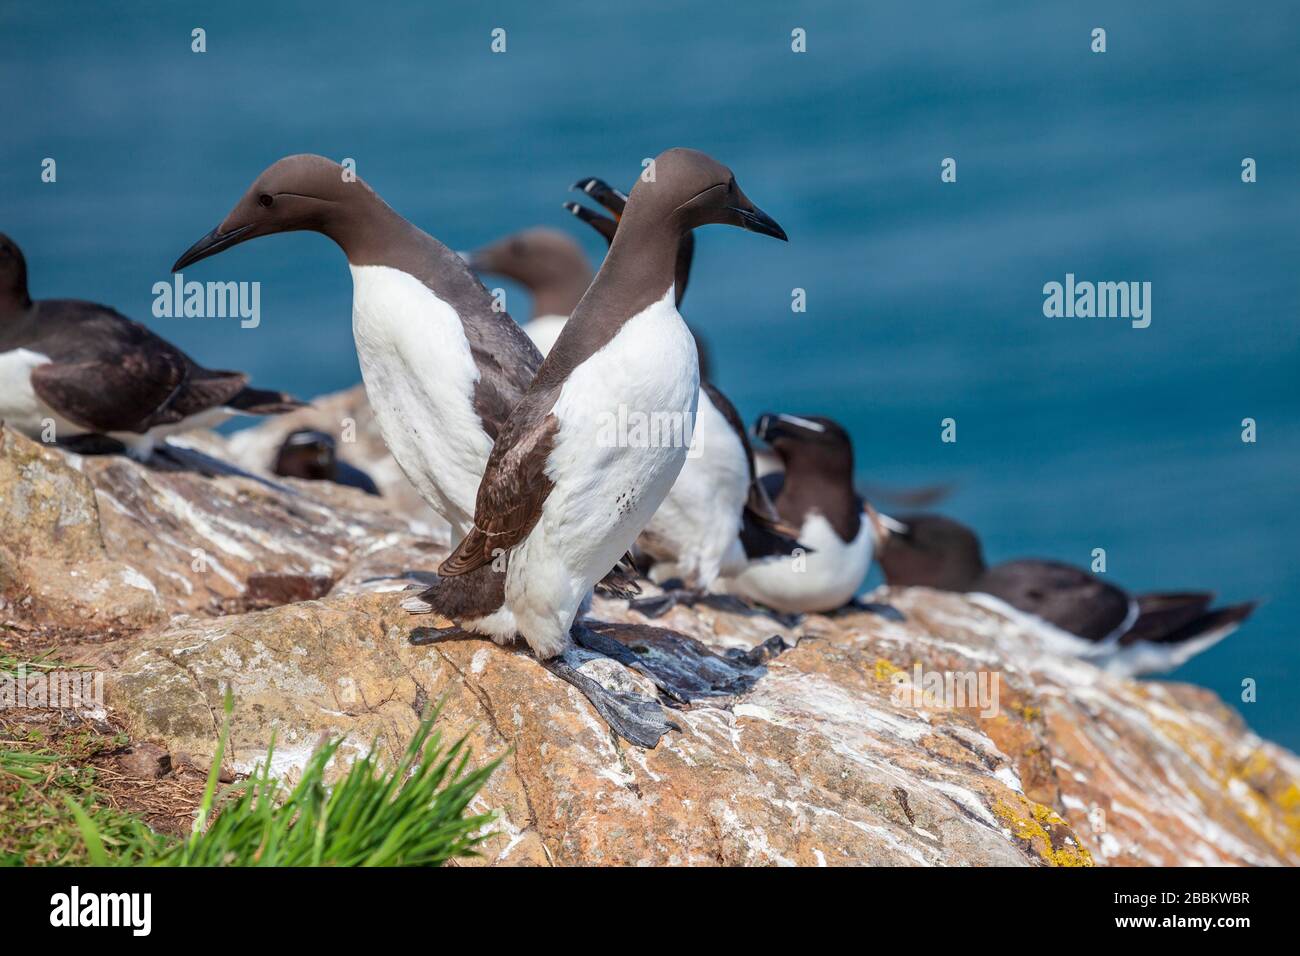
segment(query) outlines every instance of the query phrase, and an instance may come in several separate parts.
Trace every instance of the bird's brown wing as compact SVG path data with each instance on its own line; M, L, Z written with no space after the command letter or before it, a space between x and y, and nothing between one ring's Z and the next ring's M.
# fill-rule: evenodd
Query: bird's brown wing
M187 369L183 354L169 349L131 349L120 352L117 362L94 361L54 362L36 367L31 374L31 385L38 398L61 416L86 429L102 433L117 431L143 433L156 424L178 421L180 417L169 406L186 381Z
M484 431L496 442L516 407L527 392L542 361L541 353L519 326L508 320L495 323L467 323L465 328L474 362L479 371L479 378L474 387L474 407Z
M246 388L248 376L242 372L206 369L190 361L187 380L171 402L171 407L181 419L215 407L225 406Z
M1113 632L1129 615L1129 599L1126 593L1081 569L1054 561L1034 560L1018 560L1004 563L989 569L980 577L974 590L990 594L1027 613L1031 614L1085 639L1099 641Z
M550 412L553 396L541 413L530 415L523 406L507 423L491 454L478 490L474 526L439 568L439 574L446 576L463 575L490 563L495 555L508 551L523 541L536 525L553 484L544 471L559 427L558 419Z

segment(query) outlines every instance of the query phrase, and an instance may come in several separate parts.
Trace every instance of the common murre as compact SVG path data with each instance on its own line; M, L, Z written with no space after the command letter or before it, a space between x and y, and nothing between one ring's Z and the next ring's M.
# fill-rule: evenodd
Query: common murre
M938 514L920 514L893 518L870 511L878 561L890 586L924 586L943 590L986 595L1048 625L1058 648L1090 660L1109 671L1130 676L1170 670L1226 637L1254 611L1255 601L1211 610L1214 594L1205 592L1131 594L1082 569L1051 560L1016 560L988 567L979 540L970 528Z
M303 404L280 392L249 388L244 372L209 370L159 336L107 306L79 300L31 300L25 258L15 241L0 233L0 420L34 438L52 440L78 451L125 451L143 460L155 451L166 452L163 438L192 428L213 426L236 414L268 415L289 411Z
M579 245L564 233L545 227L536 227L516 232L463 255L471 268L484 275L500 275L522 284L532 296L532 318L521 325L545 357L563 326L590 284L592 273L590 263ZM566 202L563 207L590 225L610 242L627 198L625 194L597 179L586 179L571 188L582 189L615 214L615 219L599 215L576 203ZM676 301L679 306L688 281L694 246L694 234L687 234L679 248L675 274ZM708 351L697 334L696 343L702 378L708 378Z
M637 548L653 561L648 574L656 584L677 583L662 594L633 599L628 606L650 617L659 617L676 605L693 603L707 591L719 575L725 554L739 540L748 559L792 553L799 545L790 529L781 527L774 508L758 480L754 453L744 423L733 404L702 375L700 396L693 431L691 452L666 498L637 539ZM612 243L628 197L597 178L586 178L575 185L613 213L614 219L572 202L565 207ZM692 256L678 254L675 284L679 309L690 270Z
M699 389L695 343L675 307L674 268L680 238L691 229L710 223L730 224L784 240L782 229L748 200L727 168L696 150L670 149L656 158L654 180L640 179L631 194L624 218L602 267L499 436L479 489L473 528L439 569L440 579L420 596L403 603L409 610L438 612L442 635L467 629L506 644L521 636L538 657L561 676L570 633L595 584L628 549L666 496L688 453L684 443L615 448L598 439L604 418L622 407L689 416L695 413ZM660 708L644 698L582 688L617 733L642 746L653 746L668 728Z
M583 205L570 201L563 204L564 208L581 221L587 223L610 244L629 197L622 191L595 177L588 177L574 183L570 188L585 193L611 213L612 217L602 215ZM674 277L675 303L679 309L689 281L695 249L695 235L689 232L682 237L675 260ZM701 381L710 380L712 367L709 348L697 331L687 323L695 340Z
M863 503L853 485L853 455L850 437L841 426L827 418L766 413L755 422L755 435L774 449L784 465L783 472L766 474L762 479L782 523L797 530L797 539L809 550L788 556L749 558L737 543L724 562L718 589L779 611L790 613L831 611L851 602L868 574L872 558L872 535L863 514Z
M345 176L343 167L324 157L305 154L283 158L261 173L221 224L187 250L173 266L173 272L252 238L289 231L311 230L331 238L345 252L353 279L353 329L366 392L384 440L402 470L428 504L451 524L454 541L468 532L473 518L476 492L495 439L541 363L541 355L507 313L493 310L491 297L459 255L400 216L359 177Z
M559 230L536 226L514 233L471 252L466 257L471 269L481 274L499 275L522 284L532 296L532 318L521 326L544 356L551 348L564 325L590 284L593 274L589 261L577 242Z

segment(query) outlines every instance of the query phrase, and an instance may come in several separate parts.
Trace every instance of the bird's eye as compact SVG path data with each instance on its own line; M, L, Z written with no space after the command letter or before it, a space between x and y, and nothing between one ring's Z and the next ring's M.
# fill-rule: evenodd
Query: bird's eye
M271 195L263 193L259 196L258 201L261 206L265 207L269 207L273 204L274 200Z

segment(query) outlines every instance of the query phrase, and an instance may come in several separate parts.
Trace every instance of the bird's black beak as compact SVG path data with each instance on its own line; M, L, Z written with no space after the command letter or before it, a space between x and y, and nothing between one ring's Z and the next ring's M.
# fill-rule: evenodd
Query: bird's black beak
M195 243L173 264L172 271L177 272L193 263L218 253L241 242L254 237L253 229L255 225L250 223L227 232L221 232L219 227L213 230Z
M564 202L564 208L578 219L590 226L603 236L607 242L612 243L618 225L615 219L605 216L587 207L575 202Z
M780 438L787 438L799 441L809 441L814 434L823 433L825 429L819 422L796 415L786 414L762 413L756 421L753 430L755 437L769 444Z
M744 205L729 207L731 212L735 213L738 219L736 224L749 231L773 237L788 242L788 236L780 225L773 219L752 203Z
M602 180L594 177L588 177L577 182L571 188L585 193L602 206L613 214L616 220L621 218L628 200L628 196Z

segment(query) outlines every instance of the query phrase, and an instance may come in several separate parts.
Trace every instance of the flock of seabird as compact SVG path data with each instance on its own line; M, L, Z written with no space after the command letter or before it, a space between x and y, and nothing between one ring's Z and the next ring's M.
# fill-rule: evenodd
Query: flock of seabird
M1081 656L1127 674L1167 670L1222 638L1250 614L1253 603L1215 609L1208 593L1130 594L1081 569L1050 561L1018 561L987 567L974 532L938 514L889 517L866 503L855 487L852 442L840 424L818 415L763 414L751 431L769 450L761 466L739 413L708 377L699 342L679 311L693 264L696 228L719 223L785 241L784 230L743 193L730 169L699 151L676 148L660 154L627 194L593 177L574 186L602 208L571 202L565 208L608 240L609 250L595 275L579 245L558 229L528 229L462 256L403 218L361 180L320 155L288 156L264 170L222 222L177 259L173 272L256 237L297 230L319 231L343 249L353 280L353 330L366 393L385 442L404 474L452 531L455 544L432 585L406 597L401 606L434 622L413 632L413 644L474 634L505 644L522 638L545 667L583 692L619 736L652 747L671 726L658 698L602 687L564 656L573 643L642 671L669 700L676 693L627 647L583 623L594 589L623 596L648 618L700 600L731 601L755 613L830 612L855 601L875 557L888 583L978 593L1031 618ZM207 369L152 332L108 307L77 300L32 300L22 251L0 235L0 420L28 435L87 454L126 453L143 460L175 453L166 436L240 414L278 414L303 404L281 392L251 388L244 373ZM378 494L367 475L339 460L330 434L304 430L290 434L273 463L277 474L339 482ZM609 441L607 425L629 411L692 422L685 441ZM530 290L534 317L521 327L498 305L477 274L510 277ZM634 579L643 573L660 588L644 597Z

